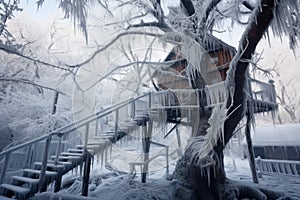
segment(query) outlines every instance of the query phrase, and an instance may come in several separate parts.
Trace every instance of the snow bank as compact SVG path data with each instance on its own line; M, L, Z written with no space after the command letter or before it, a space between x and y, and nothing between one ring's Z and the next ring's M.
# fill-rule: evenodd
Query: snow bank
M265 126L260 126L256 127L254 131L252 133L252 139L253 145L258 146L268 145L275 146L281 145L296 146L300 145L300 124L284 124L286 125ZM246 144L246 140L244 138L243 144Z

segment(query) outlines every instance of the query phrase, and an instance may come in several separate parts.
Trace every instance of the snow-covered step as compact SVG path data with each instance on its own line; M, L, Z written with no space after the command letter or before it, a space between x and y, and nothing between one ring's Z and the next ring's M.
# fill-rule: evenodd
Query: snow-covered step
M66 161L57 161L57 163L56 164L59 165L71 166L72 164L72 162ZM54 162L54 160L49 160L46 162L55 164L55 160Z
M50 171L60 172L67 168L69 167L66 165L57 165L54 163L47 163L47 170ZM36 170L40 170L42 165L42 162L36 162L35 161L34 166Z
M39 179L32 178L21 176L16 176L18 175L14 176L11 177L13 181L14 184L15 182L17 186L18 184L18 182L32 184L37 184L39 183Z
M98 144L88 144L87 147L88 151L92 154L94 155L98 148L99 149L101 146ZM76 148L81 148L82 150L83 146L84 145L77 145Z
M67 162L65 161L70 162L73 164L77 163L82 160L82 156L78 157L80 156L58 156L58 160L59 162L63 161L61 162ZM53 162L56 158L56 156L51 156L51 159L53 159Z
M28 169L23 169L24 175L28 177L28 176L33 175L39 176L41 172L40 170ZM48 176L56 176L57 174L57 172L47 171L45 171L45 175Z
M83 148L78 148L74 149L68 149L67 152L74 153L78 153L83 154L84 151ZM94 150L88 148L88 152L92 154L94 154Z
M114 135L99 135L92 138L96 140L102 140L100 139L104 140L108 140L111 139L115 137Z
M74 153L81 153L81 154L85 151L82 149L67 149L67 152Z
M98 146L102 145L103 146L107 144L108 142L107 141L99 140L92 140L88 142L88 146L93 145L100 145Z
M30 189L22 187L9 184L4 183L0 185L0 193L3 195L7 195L7 194L9 191L14 193L16 199L25 200L30 192Z
M61 155L64 156L75 156L82 157L83 155L83 153L76 153L66 152L62 152Z

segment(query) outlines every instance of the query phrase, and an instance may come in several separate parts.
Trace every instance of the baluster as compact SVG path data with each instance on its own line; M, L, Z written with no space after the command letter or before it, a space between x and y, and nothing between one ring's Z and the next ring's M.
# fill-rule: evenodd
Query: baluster
M54 161L55 165L57 165L58 161L58 158L61 152L61 143L62 137L61 139L62 135L60 134L61 133L57 134L58 140L57 148L56 149L55 162Z
M99 125L99 118L96 118L95 123L96 123L95 128L95 136L99 135L98 134L99 129L98 131ZM101 129L101 131L102 131L102 130Z
M24 168L26 168L30 167L31 163L32 149L32 145L29 145L28 147L26 156L24 164Z
M46 139L44 153L42 163L40 175L39 180L39 188L40 192L45 192L47 188L47 183L45 177L46 170L47 166L48 154L50 144L52 137L53 136L51 136Z
M6 173L9 160L10 156L10 152L5 155L4 163L2 169L0 181L0 184L3 183Z
M116 141L118 133L118 128L119 114L119 109L116 109L115 118L115 132L114 139L112 140Z

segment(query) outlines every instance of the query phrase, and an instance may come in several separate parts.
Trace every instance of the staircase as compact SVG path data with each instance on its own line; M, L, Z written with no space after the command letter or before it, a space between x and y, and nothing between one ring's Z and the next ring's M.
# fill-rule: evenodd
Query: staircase
M88 159L95 158L102 161L107 158L107 153L113 144L125 136L130 131L134 130L145 121L149 120L146 115L138 115L133 119L122 122L115 122L115 126L113 130L103 132L99 133L97 125L95 131L91 130L91 124L101 118L111 114L118 116L120 109L149 94L131 100L122 102L99 112L92 116L89 116L83 119L54 131L44 136L6 150L0 153L0 158L2 158L2 168L0 182L0 199L28 199L38 192L43 192L47 190L49 184L54 183L54 192L58 192L61 188L62 176L75 169L79 170L81 175L85 164L85 172L87 167L90 168L87 164ZM77 134L77 128L85 128L85 137L82 144L73 145L73 148L69 148L62 152L63 144L62 137L72 134ZM20 169L9 170L10 162L14 162L14 152L27 152L24 163ZM42 160L38 162L30 162L33 157L33 146L39 146L42 141L44 144L43 149L39 148L35 149L43 152ZM56 150L54 155L50 153L52 144L56 144ZM88 173L83 175L89 177Z

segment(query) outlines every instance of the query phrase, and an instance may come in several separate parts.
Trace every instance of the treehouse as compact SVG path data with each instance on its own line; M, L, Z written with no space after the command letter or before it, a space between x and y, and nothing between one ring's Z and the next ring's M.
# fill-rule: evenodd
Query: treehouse
M226 78L226 73L229 68L229 65L236 52L235 48L225 43L212 35L208 35L203 45L203 47L206 52L206 57L209 59L204 59L201 68L201 75L190 77L187 75L191 73L187 69L189 64L188 61L181 56L181 47L176 45L167 56L165 61L174 61L168 67L159 70L155 72L154 77L156 80L156 88L170 94L169 97L174 99L168 101L168 105L169 113L180 113L178 110L174 111L175 107L181 105L180 111L183 112L183 107L188 105L195 108L200 107L210 109L217 105L222 105L225 101L225 87L224 82ZM255 113L266 112L275 110L277 106L275 99L275 91L272 82L266 83L255 79L249 78L249 89L252 96L251 107ZM190 97L180 93L184 93L192 89L198 89L197 93L193 94L191 99L187 100ZM182 101L184 95L186 101ZM169 110L173 107L172 111ZM171 118L174 117L169 115Z

